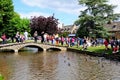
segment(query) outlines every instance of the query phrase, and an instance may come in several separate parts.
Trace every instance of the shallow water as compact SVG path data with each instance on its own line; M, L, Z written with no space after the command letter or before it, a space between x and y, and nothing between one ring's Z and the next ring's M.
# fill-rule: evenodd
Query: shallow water
M0 53L0 73L4 76L5 80L120 80L120 64L119 62L107 60L101 57L102 58L97 57L93 57L86 55L81 54L73 52L61 51L40 52L36 52L36 49L30 49L30 51L19 52L18 54L4 53Z

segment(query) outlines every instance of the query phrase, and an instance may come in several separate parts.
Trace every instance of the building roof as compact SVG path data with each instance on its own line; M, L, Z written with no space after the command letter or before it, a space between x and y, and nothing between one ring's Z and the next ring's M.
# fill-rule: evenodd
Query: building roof
M113 23L105 24L105 27L107 31L113 32L116 31L114 32L119 31L120 31L120 22L111 22Z
M62 32L67 32L72 33L77 31L78 27L75 25L67 25L62 27Z

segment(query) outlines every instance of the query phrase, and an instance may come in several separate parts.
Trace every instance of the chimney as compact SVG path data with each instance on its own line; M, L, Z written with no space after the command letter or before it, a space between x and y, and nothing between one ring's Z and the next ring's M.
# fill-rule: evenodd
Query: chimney
M64 28L64 23L62 23L62 28Z

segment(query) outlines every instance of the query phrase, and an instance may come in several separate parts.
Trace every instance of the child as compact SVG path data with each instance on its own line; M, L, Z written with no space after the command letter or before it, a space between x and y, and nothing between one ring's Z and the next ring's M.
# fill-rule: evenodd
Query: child
M111 53L118 53L119 51L119 49L117 45L113 46L113 52Z

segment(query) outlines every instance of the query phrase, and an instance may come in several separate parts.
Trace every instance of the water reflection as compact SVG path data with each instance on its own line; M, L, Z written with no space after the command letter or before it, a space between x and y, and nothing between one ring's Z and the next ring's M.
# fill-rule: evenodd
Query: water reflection
M18 55L7 53L0 53L0 73L4 76L5 80L118 80L116 79L120 78L120 64L119 62L111 61L101 58L97 57L93 57L86 55L78 54L80 53L66 52L62 51L58 52L53 51L49 52L39 52L38 54L37 50L33 49L33 50L22 52L21 51Z

